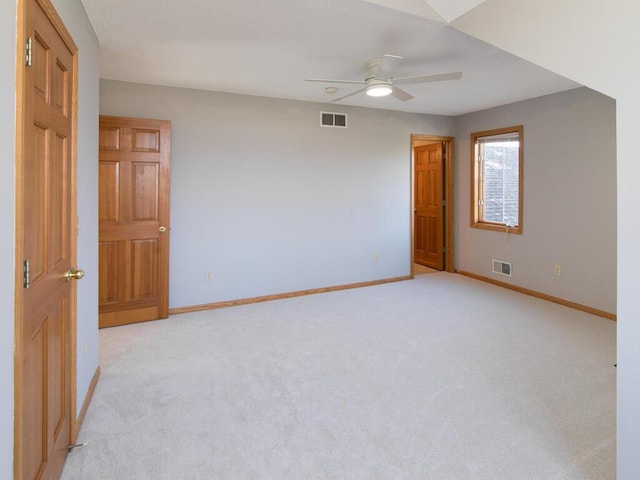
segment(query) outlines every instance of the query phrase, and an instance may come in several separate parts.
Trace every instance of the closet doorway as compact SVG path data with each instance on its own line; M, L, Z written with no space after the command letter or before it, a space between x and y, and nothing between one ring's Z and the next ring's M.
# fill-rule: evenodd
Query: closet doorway
M454 138L428 135L411 135L411 149L412 159L411 163L412 211L412 276L415 275L415 264L421 265L435 270L453 272L454 268L453 258L454 216L454 171L453 166Z

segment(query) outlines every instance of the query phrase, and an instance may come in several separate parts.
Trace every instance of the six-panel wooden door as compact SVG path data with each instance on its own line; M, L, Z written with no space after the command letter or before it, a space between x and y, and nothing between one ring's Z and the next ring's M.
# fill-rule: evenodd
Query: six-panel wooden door
M75 249L74 175L75 63L76 47L49 0L24 0L18 6L19 26L18 42L31 52L25 59L25 65L18 68L17 171L16 284L16 378L14 479L19 480L54 479L60 476L71 438L72 408L71 359L75 305L75 287L72 278Z
M414 248L414 262L439 270L444 270L444 223L443 194L443 146L441 142L414 147L414 162L415 168L414 179L415 183L414 194L414 227L415 231Z
M170 138L170 121L101 116L99 128L99 326L105 327L168 317L169 220Z

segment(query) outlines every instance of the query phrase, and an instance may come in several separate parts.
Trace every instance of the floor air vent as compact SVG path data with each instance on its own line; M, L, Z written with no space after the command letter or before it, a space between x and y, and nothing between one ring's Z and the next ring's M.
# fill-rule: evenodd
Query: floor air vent
M320 112L320 125L324 127L347 128L347 115L342 113Z
M493 259L493 272L501 275L512 277L512 263L506 262L499 260Z

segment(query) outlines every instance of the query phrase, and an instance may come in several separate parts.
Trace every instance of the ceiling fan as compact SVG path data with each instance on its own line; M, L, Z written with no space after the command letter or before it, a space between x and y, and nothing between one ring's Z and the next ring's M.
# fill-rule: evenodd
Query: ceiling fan
M367 95L377 97L391 95L402 101L407 101L415 97L398 87L397 84L411 84L442 81L453 80L459 80L462 76L462 72L454 72L439 74L422 75L398 77L393 76L394 71L402 57L395 55L384 54L382 57L369 60L366 65L367 69L367 74L364 81L323 79L304 79L308 82L339 83L365 85L360 89L332 100L332 102L337 102L364 91ZM328 93L334 93L338 90L328 87Z

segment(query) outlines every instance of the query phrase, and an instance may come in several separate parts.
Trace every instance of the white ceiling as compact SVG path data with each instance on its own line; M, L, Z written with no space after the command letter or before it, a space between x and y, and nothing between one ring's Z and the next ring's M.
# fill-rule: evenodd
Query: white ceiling
M402 86L416 98L404 103L393 97L371 98L362 93L348 98L339 104L446 115L457 115L578 87L575 83L457 31L446 24L484 0L108 0L82 0L101 45L101 78L326 103L359 87L336 83L340 90L334 95L325 94L325 84L304 82L304 78L364 79L366 61L384 53L404 56L394 76L402 76L463 71L462 80Z

